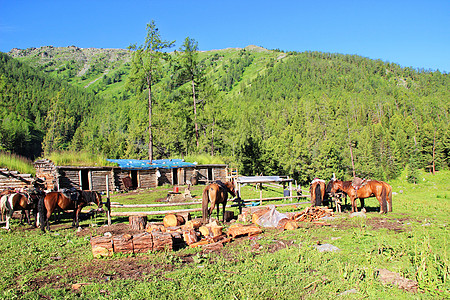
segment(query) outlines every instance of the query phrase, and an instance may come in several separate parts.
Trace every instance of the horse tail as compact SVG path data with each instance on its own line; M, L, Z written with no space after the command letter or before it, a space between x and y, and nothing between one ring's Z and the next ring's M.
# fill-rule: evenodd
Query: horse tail
M208 216L208 208L209 196L208 187L210 186L208 186L203 190L202 199L202 214L203 222L206 223Z
M42 231L45 231L45 227L47 219L47 210L45 206L45 197L41 197L38 202L38 206L39 224Z
M387 194L386 187L383 183L382 185L381 200L382 201L381 204L382 211L385 213L387 213Z
M315 191L315 206L320 206L322 205L322 201L321 188L320 184L318 184L320 183L316 184Z
M392 212L392 187L389 185L388 184L389 190L388 197L387 202L388 200L388 211L391 212Z

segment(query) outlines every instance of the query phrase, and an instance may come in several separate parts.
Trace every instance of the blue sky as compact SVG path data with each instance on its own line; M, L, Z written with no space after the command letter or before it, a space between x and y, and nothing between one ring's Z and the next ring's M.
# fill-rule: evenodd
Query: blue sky
M126 1L80 0L73 1L17 0L0 0L0 51L7 52L14 48L22 49L52 45L56 47L73 45L83 48L125 48L132 44L143 44L146 34L146 24L154 19L163 39L177 41L174 50L178 49L186 37L194 38L198 43L200 50L207 50L254 45L287 51L316 51L357 55L399 64L404 67L422 68L450 72L450 0L404 1L388 0L330 1L326 0L306 1L292 1L276 0L272 1L198 0L185 1L169 0Z

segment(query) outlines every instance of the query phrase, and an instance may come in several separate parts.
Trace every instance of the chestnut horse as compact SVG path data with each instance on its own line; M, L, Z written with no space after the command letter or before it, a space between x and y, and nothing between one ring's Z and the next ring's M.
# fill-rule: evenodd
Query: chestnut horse
M225 209L228 198L228 193L230 193L234 198L236 195L233 182L226 182L224 183L218 180L206 186L203 191L202 198L202 212L203 222L206 223L212 213L215 206L217 205L217 217L219 220L219 204L222 204L223 208L222 217L223 215L223 221L225 221ZM211 202L210 208L208 210L208 203Z
M311 199L312 206L322 206L325 196L326 185L324 180L321 180L317 178L315 178L311 183L310 187L310 191Z
M53 192L47 193L43 199L39 201L39 206L38 204L39 212L40 224L41 230L45 232L45 227L50 231L49 219L54 210L58 208L61 210L73 210L73 218L72 227L79 227L79 215L83 207L84 207L93 202L100 208L102 205L101 199L101 195L97 192L93 191L79 191L77 190L69 196L62 192Z
M356 190L355 189L352 184L352 181L331 180L331 193L334 194L339 190L345 193L350 197L352 208L352 212L356 212L358 211L356 202L356 198L359 198L361 202L361 206L364 207L364 199L370 197L375 196L380 204L380 213L387 213L387 202L390 201L390 211L392 211L392 197L388 200L389 195L392 195L391 189L387 183L379 181L374 180L370 180L366 182L363 186Z
M25 216L27 223L30 225L36 226L36 222L32 223L30 216L31 209L33 209L34 214L36 219L38 198L36 198L36 194L21 193L9 192L4 192L0 199L0 204L2 216L6 214L6 225L4 228L8 230L10 229L10 220L14 212L21 209L22 213L20 221L22 225L24 216Z

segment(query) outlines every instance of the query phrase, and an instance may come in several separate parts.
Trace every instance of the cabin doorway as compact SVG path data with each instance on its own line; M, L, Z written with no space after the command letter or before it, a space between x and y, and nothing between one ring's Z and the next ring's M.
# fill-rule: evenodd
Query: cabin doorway
M138 188L138 171L136 170L131 170L130 173L132 188L134 189Z
M90 190L89 170L81 170L80 173L80 186L82 190Z

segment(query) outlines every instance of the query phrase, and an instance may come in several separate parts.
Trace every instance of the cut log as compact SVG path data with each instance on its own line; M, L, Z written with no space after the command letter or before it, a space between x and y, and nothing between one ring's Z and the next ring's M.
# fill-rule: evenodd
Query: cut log
M299 228L298 223L296 221L290 220L284 225L284 229L287 230L294 230Z
M129 253L133 253L133 237L129 234L124 234L122 235L114 236L112 237L113 245L114 252Z
M151 234L147 232L145 232L133 236L133 243L134 253L145 253L153 250L153 239Z
M182 224L182 229L185 230L197 229L201 227L202 225L202 221L198 219L193 219L195 220L188 220L183 226Z
M237 224L231 225L227 232L227 235L233 237L244 235L249 235L249 236L258 234L262 233L262 229L257 225L253 224L247 225Z
M131 229L139 231L145 230L147 222L147 216L130 216L129 219L129 224L131 228Z
M209 227L205 226L201 226L199 229L199 230L204 237L208 237L211 236L211 232Z
M97 237L92 237L90 241L92 248L93 255L95 258L112 256L113 252L113 248L112 237L99 236Z
M215 225L211 226L208 226L208 225L205 227L209 227L210 231L211 232L213 237L220 236L223 234L222 230L223 228L224 227Z
M183 217L184 223L190 220L191 220L191 216L190 212L180 212L176 214L182 217Z
M210 240L206 239L203 239L199 241L191 244L189 246L190 248L194 248L199 246L206 245L210 243Z
M198 237L196 233L193 229L192 229L188 231L184 231L183 234L184 241L185 241L187 245L190 245L197 242L198 241Z
M153 245L153 250L155 251L159 251L167 249L168 250L172 250L173 248L173 242L172 235L169 233L165 233L156 231L152 231Z
M146 229L147 232L151 233L152 231L156 231L165 232L165 227L163 225L147 224Z
M167 227L171 227L183 225L185 222L184 218L180 215L170 214L168 214L164 217L163 222L164 226Z
M212 243L204 245L202 245L202 250L206 253L208 253L220 250L224 247L222 242L219 241L219 242Z

